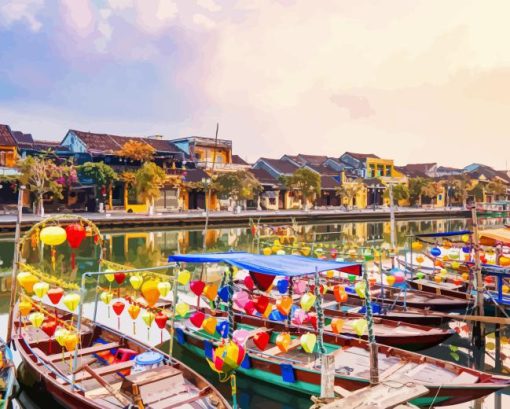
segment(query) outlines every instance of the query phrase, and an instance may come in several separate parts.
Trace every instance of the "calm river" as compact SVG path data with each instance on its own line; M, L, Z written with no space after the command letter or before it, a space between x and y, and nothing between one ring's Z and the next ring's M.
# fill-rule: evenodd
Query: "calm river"
M122 263L127 262L138 268L158 265L164 263L168 255L178 252L185 253L202 251L205 239L208 252L235 250L256 251L259 245L254 241L249 228L237 228L210 229L205 238L202 230L148 230L104 231L107 258L112 261ZM390 241L390 227L388 222L342 223L337 224L301 225L297 227L299 239L306 242L347 243L359 246L372 246L381 247L388 246ZM240 407L244 409L253 408L276 409L309 408L311 403L308 397L274 388L267 384L252 381L238 376L238 394ZM7 319L11 269L13 256L13 237L0 235L0 334L4 335ZM407 240L407 236L413 233L454 230L469 228L469 221L462 219L448 220L397 221L397 238L399 246L403 247ZM64 278L78 281L80 273L87 271L97 271L97 255L91 243L84 242L76 258L80 271L72 278L66 271L68 255L57 254L56 272ZM459 348L459 363L466 365L468 361L468 343L466 339L456 336L450 338L446 344L422 352L443 359L454 361L449 344ZM482 402L460 405L451 408L510 408L510 396L490 396ZM193 367L217 384L217 376L207 367L206 363L185 355L182 351L176 350L176 357ZM494 219L481 222L487 225L503 225L506 220ZM510 367L510 350L504 360L503 365ZM153 330L152 342L157 342L159 335ZM49 407L49 401L41 405L26 405L34 407ZM223 384L219 385L220 389L228 393ZM489 364L491 351L487 351Z

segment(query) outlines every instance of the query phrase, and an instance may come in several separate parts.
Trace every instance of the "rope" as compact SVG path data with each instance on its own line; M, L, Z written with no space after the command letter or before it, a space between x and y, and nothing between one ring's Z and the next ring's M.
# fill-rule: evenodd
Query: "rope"
M229 295L227 307L228 309L228 321L229 325L228 330L228 340L232 340L234 328L234 307L233 303L234 285L234 278L233 280L234 272L232 267L227 270L229 276L228 277Z
M56 278L49 274L47 274L32 266L24 263L20 263L20 270L27 272L34 275L41 280L46 282L50 284L53 284L64 289L70 290L74 290L76 291L80 289L80 286L74 283L71 283L61 279Z
M368 283L368 274L367 269L364 269L363 274L363 278L365 283L365 287L364 291L365 295L366 316L368 323L368 338L370 343L375 343L375 335L373 329L373 314L370 296L370 291Z
M317 343L318 341L318 349L320 354L326 354L326 349L324 345L323 339L324 325L324 315L322 307L322 297L320 293L320 287L319 274L320 273L316 272L314 277L315 281L314 290L314 294L316 298L315 302L315 306L317 317L318 338Z
M442 384L441 384L438 389L429 407L429 409L433 408L434 403L437 398L442 387Z

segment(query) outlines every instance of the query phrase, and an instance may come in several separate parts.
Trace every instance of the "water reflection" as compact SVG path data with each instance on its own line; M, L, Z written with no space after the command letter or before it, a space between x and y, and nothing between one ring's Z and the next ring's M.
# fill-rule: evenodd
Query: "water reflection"
M131 265L136 268L163 265L170 254L179 253L201 252L205 242L208 251L219 251L240 250L252 252L260 249L261 245L252 235L250 228L234 228L210 229L205 237L202 230L155 230L103 231L104 237L105 258L114 262ZM299 242L307 242L334 243L338 245L353 244L360 246L377 246L390 245L390 222L368 222L344 223L337 223L292 226ZM99 249L94 244L92 238L86 238L76 255L77 270L71 271L69 264L71 250L66 246L59 246L54 269L51 263L50 250L37 243L31 243L23 256L29 261L43 260L39 267L44 271L49 272L69 281L74 280L78 283L81 273L98 270ZM257 383L242 377L238 380L239 398L242 408L262 408L269 409L306 408L310 406L310 398L273 388L269 385ZM443 219L439 220L399 221L396 225L396 237L398 245L402 247L406 244L407 236L413 233L469 229L471 224L465 219ZM2 237L0 243L0 319L4 322L7 313L11 271L14 245L12 237ZM199 370L211 380L215 377L202 362L180 350L177 356ZM426 352L443 359L449 359L450 351L447 345ZM491 219L480 222L486 225L502 225L510 220ZM464 346L462 341L457 336L448 342L460 346ZM460 356L461 363L468 364L468 355L461 351Z

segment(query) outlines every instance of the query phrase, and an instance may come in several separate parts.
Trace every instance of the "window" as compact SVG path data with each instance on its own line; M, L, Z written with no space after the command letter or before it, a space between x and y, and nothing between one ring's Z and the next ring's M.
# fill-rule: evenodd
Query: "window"
M0 153L0 166L6 166L6 153L2 151Z

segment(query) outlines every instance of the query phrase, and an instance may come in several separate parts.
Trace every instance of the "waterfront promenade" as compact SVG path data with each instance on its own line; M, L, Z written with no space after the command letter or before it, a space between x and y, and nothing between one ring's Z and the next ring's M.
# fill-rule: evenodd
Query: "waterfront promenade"
M289 223L293 220L300 222L327 223L335 221L351 221L355 222L364 221L378 221L389 220L390 214L389 208L351 210L331 209L261 211L253 210L248 210L237 213L225 211L215 211L209 213L209 225L218 227L246 225L250 221L265 223ZM98 226L107 228L152 227L162 226L171 228L190 227L203 227L206 219L206 211L198 211L158 213L151 215L137 213L127 213L123 211L113 211L104 213L82 213L76 214L95 222ZM458 207L448 208L435 208L429 209L404 207L395 209L395 219L402 220L444 218L461 218L470 216L469 212ZM8 215L0 215L0 232L9 232L14 230L17 216L10 214ZM23 214L22 228L27 229L42 218L31 214Z

